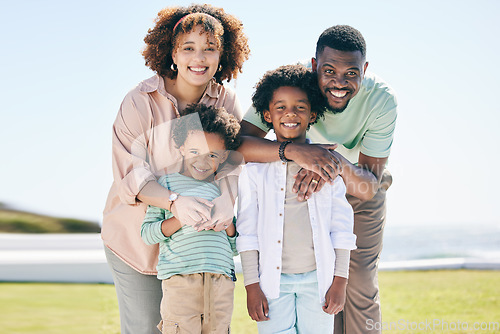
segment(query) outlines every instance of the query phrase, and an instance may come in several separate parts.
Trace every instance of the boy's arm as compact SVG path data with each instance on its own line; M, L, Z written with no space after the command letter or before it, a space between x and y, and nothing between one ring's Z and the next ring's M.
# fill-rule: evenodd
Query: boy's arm
M257 321L264 321L269 320L268 313L269 315L269 308L267 299L261 289L259 283L256 283L245 286L247 294L247 309L250 316L252 320Z
M179 219L177 219L174 215L170 218L162 221L161 225L161 229L162 233L165 237L169 237L182 228L182 224Z
M338 314L343 308L345 303L346 295L347 278L342 277L338 276L334 276L334 279L332 283L325 296L325 303L322 308L325 313L332 314Z
M243 170L239 178L238 191L238 203L237 228L238 233L237 242L237 247L241 257L245 286L247 293L247 309L251 318L256 321L264 321L269 319L268 316L269 309L267 299L261 289L259 283L258 259L259 257L258 252L259 246L257 217L259 213L257 190L255 175L249 175L249 169L247 165Z
M354 222L354 215L352 207L346 199L346 187L341 177L338 177L335 181L333 186L331 187L329 195L330 195L331 203L326 209L331 210L330 225L330 236L332 245L334 249L342 249L351 250L356 249L356 236L353 232Z
M226 229L226 233L228 237L236 237L236 231L235 224L232 222L231 222Z
M259 250L258 223L259 207L255 172L254 171L250 177L249 172L250 168L247 164L240 175L238 183L238 211L236 225L238 236L236 241L238 252L241 252L253 250Z
M325 296L325 303L323 307L324 312L331 314L336 314L342 310L344 306L345 302L346 294L346 288L348 276L349 268L350 255L350 251L345 249L334 249L336 257L335 259L334 278L331 286L327 292Z
M247 307L248 313L253 320L258 321L264 321L269 320L268 316L269 308L267 299L261 289L259 284L258 261L259 254L257 250L253 250L249 251L245 251L240 254L243 272L245 288L247 293Z
M337 314L343 309L345 302L347 281L349 269L350 251L356 248L356 237L353 232L354 217L352 208L345 196L346 192L346 188L342 178L338 177L331 189L330 196L332 201L331 206L331 214L330 237L335 253L334 279L325 296L325 303L323 307L324 312L331 314Z
M236 242L237 234L234 219L233 217L233 222L229 223L229 225L226 229L226 232L230 245L233 256L237 256L238 254L238 252L236 246Z
M144 219L142 224L140 233L142 238L146 244L151 245L158 243L166 239L162 232L162 224L166 217L166 210L155 206L148 206Z
M141 228L141 236L145 243L149 245L155 244L165 240L179 230L183 226L179 219L172 215L170 211L153 206L148 206Z

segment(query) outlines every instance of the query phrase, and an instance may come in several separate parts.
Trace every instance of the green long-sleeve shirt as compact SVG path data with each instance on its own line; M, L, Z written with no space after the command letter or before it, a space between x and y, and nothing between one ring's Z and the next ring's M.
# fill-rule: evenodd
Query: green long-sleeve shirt
M157 267L159 279L165 279L177 274L189 274L206 272L224 274L230 277L234 277L234 268L233 255L237 254L235 242L236 237L228 237L225 231L216 232L212 230L198 232L190 226L184 226L179 230L169 237L165 237L161 230L161 221L173 217L172 213L167 210L149 205L141 229L141 236L147 244L154 244L159 243L160 248L159 261ZM212 200L220 196L220 189L214 184L209 182L197 180L178 173L174 173L160 177L158 181L161 185L183 196L201 197L208 200Z

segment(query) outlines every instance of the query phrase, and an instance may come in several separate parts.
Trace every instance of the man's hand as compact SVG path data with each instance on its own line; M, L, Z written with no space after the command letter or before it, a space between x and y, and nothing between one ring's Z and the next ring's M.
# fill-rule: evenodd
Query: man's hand
M330 314L337 314L343 310L345 304L346 296L346 291L347 279L339 276L335 276L333 281L325 296L325 303L323 307L323 312Z
M317 173L318 172L313 171L306 167L301 169L297 175L294 175L296 179L292 189L293 192L298 193L297 199L300 201L307 200L313 193L321 190L325 183L326 179ZM335 145L319 145L319 146L327 148L329 152L332 156L334 163L334 167L331 167L330 171L333 178L332 181L339 175L342 174L343 167L342 162L341 156L336 152L332 149L337 147L336 143Z
M325 180L316 173L302 168L294 177L296 179L292 188L293 193L298 193L297 198L300 201L308 200L312 193L320 191L325 184Z
M179 196L173 203L171 207L171 211L174 216L179 219L182 225L187 225L195 227L197 225L211 219L211 211L214 204L211 202L205 199L197 197L185 196Z
M269 312L268 301L261 289L259 283L255 283L246 286L247 296L247 308L249 315L253 320L258 321L264 321L269 320L268 314Z
M342 173L342 162L333 150L339 145L335 144L330 145L316 144L297 144L293 143L286 146L285 151L285 157L296 162L300 166L303 168L314 172L322 178L326 182L332 183L336 176Z

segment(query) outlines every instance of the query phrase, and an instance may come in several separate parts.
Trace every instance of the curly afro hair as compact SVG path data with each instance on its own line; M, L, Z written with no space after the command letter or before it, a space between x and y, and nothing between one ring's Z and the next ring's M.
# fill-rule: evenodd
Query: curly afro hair
M356 29L347 25L336 25L325 30L318 39L316 47L316 59L322 53L325 47L329 47L336 50L352 52L353 51L360 51L363 57L366 57L366 43L361 33Z
M223 139L227 150L236 150L240 145L240 125L237 119L226 111L224 107L218 108L201 104L190 104L180 113L181 117L176 120L173 131L173 138L177 148L180 148L185 142L189 132L198 130L210 133L218 134Z
M221 53L220 69L214 76L215 80L220 83L225 80L229 81L242 72L243 63L248 59L250 52L247 38L243 31L243 26L241 21L232 15L225 13L222 8L217 8L206 4L204 5L192 5L188 7L168 7L160 11L156 19L154 28L149 29L145 40L146 46L142 53L146 61L146 65L159 75L174 79L177 73L171 69L172 61L172 53L177 49L179 36L184 33L189 33L200 25L204 31L214 35L218 42ZM194 13L203 13L198 16Z
M325 108L326 107L325 100L318 87L317 80L317 75L301 64L294 65L286 65L270 71L266 72L260 81L256 84L254 93L252 97L253 106L255 107L263 122L270 129L272 129L272 123L267 122L264 117L264 111L269 110L269 105L273 97L274 93L278 88L286 86L291 87L297 87L306 93L312 109L317 115L316 120L310 124L314 124L319 118L324 116Z

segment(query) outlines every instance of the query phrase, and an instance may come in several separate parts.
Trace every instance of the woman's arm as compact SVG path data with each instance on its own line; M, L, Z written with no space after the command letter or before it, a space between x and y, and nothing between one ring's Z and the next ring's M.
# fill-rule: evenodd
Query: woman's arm
M150 143L148 137L151 130L152 118L148 99L142 95L132 92L125 97L113 126L112 150L113 166L113 174L115 182L118 186L119 199L124 203L134 205L140 201L146 204L169 210L172 204L169 198L173 192L159 185L148 161L148 147L155 143ZM176 200L176 204L172 206L172 212L183 224L194 225L202 220L210 219L210 211L212 204L204 199L183 197ZM188 206L191 210L185 210Z
M163 208L172 212L172 214L176 217L185 225L195 226L205 221L210 220L211 214L211 210L214 204L207 200L199 197L183 196L178 196L174 202L170 201L169 197L173 192L162 186L156 181L150 181L141 190L137 196L138 199L145 203Z

